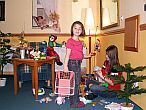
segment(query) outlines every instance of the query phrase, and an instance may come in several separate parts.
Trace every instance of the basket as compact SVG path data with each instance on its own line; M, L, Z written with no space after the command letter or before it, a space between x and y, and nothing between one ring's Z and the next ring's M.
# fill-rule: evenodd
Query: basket
M56 73L55 86L55 94L57 94L61 96L67 96L74 95L75 80L74 72L73 71L65 72L61 71L57 71Z

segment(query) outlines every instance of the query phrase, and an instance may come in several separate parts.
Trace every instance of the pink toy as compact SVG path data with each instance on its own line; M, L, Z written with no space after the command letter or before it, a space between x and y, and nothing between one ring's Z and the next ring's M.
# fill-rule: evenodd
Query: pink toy
M75 83L74 78L75 80L74 72L73 71L65 72L61 71L57 71L56 73L55 88L55 94L58 94L60 96L67 96L74 95L74 91Z
M57 97L55 101L58 105L64 104L65 102L65 97Z

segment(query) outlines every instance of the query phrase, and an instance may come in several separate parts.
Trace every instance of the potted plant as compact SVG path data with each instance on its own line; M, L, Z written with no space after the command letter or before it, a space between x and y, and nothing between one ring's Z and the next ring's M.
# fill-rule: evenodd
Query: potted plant
M10 41L9 37L10 37L14 36L10 33L6 33L6 34L0 31L0 84L3 84L0 86L4 86L5 84L5 82L6 78L3 78L3 75L4 67L7 63L11 63L11 60L9 54L13 53L14 51L13 49L12 51L10 44L9 46Z
M112 69L114 69L118 72L125 72L127 74L125 78L122 76L120 77L115 75L111 75L108 77L116 79L115 80L115 82L113 83L118 84L116 83L124 84L124 89L122 90L111 90L111 92L115 92L116 93L118 98L123 98L125 99L125 103L122 103L121 106L121 110L132 110L134 105L131 104L129 99L131 96L132 95L140 94L145 93L146 93L146 89L142 88L137 85L135 87L135 84L139 82L143 82L144 79L146 79L146 76L142 75L136 75L135 72L142 71L145 69L146 69L146 66L140 66L133 68L132 68L130 63L127 64L126 63L123 67L122 65L118 66L114 66L114 68Z

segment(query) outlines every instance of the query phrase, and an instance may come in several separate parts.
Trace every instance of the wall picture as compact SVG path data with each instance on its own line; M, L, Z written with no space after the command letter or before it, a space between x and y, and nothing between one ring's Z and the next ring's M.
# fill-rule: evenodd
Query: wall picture
M5 21L5 1L0 1L0 21Z
M32 16L32 27L36 29L36 28L41 29L45 29L49 28L54 30L56 31L60 31L59 20L59 14L57 12L57 0L31 0L33 1L32 3L33 7L32 5L33 9Z
M137 16L133 16L125 19L125 30L124 45L124 50L129 51L131 51L138 52L139 42L139 38L140 24L140 15L135 15Z

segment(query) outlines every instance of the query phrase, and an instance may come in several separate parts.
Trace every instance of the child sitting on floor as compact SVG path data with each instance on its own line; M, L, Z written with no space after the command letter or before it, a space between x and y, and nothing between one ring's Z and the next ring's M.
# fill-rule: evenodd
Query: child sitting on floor
M114 74L120 76L121 76L121 73L118 73L113 70L113 66L118 65L119 65L118 50L118 48L114 45L109 46L106 50L106 59L102 68L100 69L101 68L97 68L99 69L95 68L95 71L96 69L95 73L97 76L99 80L98 81L94 80L88 80L86 81L87 89L91 91L93 93L86 96L86 98L91 100L97 97L97 96L106 97L115 97L116 95L115 93L111 92L104 92L104 91L112 89L110 90L120 90L121 88L120 89L121 84L114 84L114 79L108 78L109 73L110 74ZM100 83L99 81L100 79Z

